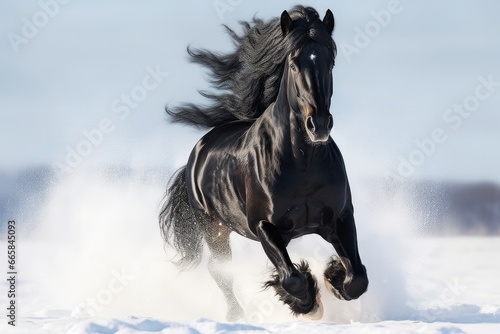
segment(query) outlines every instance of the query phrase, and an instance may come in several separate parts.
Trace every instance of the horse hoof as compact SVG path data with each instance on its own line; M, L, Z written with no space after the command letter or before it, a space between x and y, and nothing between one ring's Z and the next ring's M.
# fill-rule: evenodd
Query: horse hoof
M345 284L339 289L335 286L335 282L329 278L325 276L324 279L327 290L340 300L344 300L348 301L359 298L367 290L368 284L368 280L366 276L355 276L349 281Z
M328 292L332 293L337 299L344 300L344 298L333 286L329 280L325 277L324 278L324 282Z
M327 265L327 267L324 273L324 279L327 290L331 293L337 298L341 300L348 300L351 298L346 298L343 292L344 286L344 282L346 278L346 272L344 267L338 258L333 258Z
M316 298L317 307L315 311L305 314L304 316L309 319L312 320L316 321L322 319L324 312L323 304L322 303L321 299L321 295L318 291Z
M231 312L226 315L226 320L229 322L236 322L243 319L244 318L244 314L239 312L235 313Z
M229 307L226 317L226 320L230 322L235 322L244 318L244 312L242 308L241 308L239 304L235 305L233 305Z
M317 299L316 297L319 292L316 280L311 273L307 262L301 260L301 263L296 266L300 274L304 275L304 280L298 280L303 283L301 287L303 290L301 291L304 296L295 296L285 289L279 276L277 273L273 273L272 280L268 281L264 284L264 288L274 287L277 297L278 295L280 301L289 306L292 313L295 316L308 314L312 312L317 313L313 311L319 307L316 303ZM289 284L288 290L293 290L290 288L296 288L296 284ZM296 283L293 280L292 283Z

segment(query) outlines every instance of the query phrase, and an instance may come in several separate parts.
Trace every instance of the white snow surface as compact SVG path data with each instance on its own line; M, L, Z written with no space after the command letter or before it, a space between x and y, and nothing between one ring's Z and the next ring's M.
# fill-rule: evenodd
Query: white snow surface
M293 262L306 259L319 283L325 312L320 322L292 316L271 290L262 291L262 283L268 279L271 266L259 243L232 236L234 288L246 315L237 323L226 323L224 297L207 271L207 253L199 268L181 274L170 261L175 254L163 245L156 220L166 183L164 177L141 171L144 166L183 164L200 132L165 124L164 105L201 101L195 90L206 88L205 73L198 67L187 64L186 45L224 52L232 46L220 25L224 23L238 30L237 20L250 20L253 15L267 19L294 5L283 1L224 1L231 6L222 18L213 7L216 1L194 2L157 1L150 7L138 2L111 2L71 1L17 53L5 37L1 57L2 88L0 133L7 139L0 141L0 162L6 167L66 161L68 152L87 140L82 130L94 130L102 119L111 118L116 129L102 140L72 173L55 182L40 207L27 200L15 218L18 224L17 238L16 327L7 324L6 241L0 232L0 333L429 333L450 334L461 333L500 334L500 237L419 237L411 214L420 208L408 208L405 195L373 199L378 187L362 178L399 173L400 157L407 159L434 130L443 127L449 139L415 169L413 177L498 180L498 149L491 144L498 142L498 90L455 130L441 120L446 110L472 96L479 77L500 78L499 64L500 44L495 42L498 31L497 4L434 2L431 11L427 2L401 2L402 11L359 51L349 56L340 50L340 45L354 45L359 31L376 21L373 15L387 9L390 1L334 2L308 1L322 13L332 7L338 24L334 36L339 45L333 111L336 121L333 135L344 155L353 193L360 254L371 281L367 292L356 301L339 301L325 290L321 274L334 249L319 237L307 236L292 242L289 249ZM148 68L158 68L171 75L125 116L114 112L111 103L141 85ZM0 31L20 33L24 23L42 10L39 4L64 1L1 2ZM119 176L99 168L106 164L123 163L137 171L132 175Z
M225 304L222 294L208 273L206 255L199 268L181 274L170 261L175 254L163 246L156 219L164 187L157 179L146 174L114 179L100 173L79 171L58 182L51 190L44 207L20 214L18 225L24 222L38 223L34 228L19 228L18 233L18 249L17 312L16 327L9 326L3 310L0 327L2 333L295 333L500 333L500 269L495 258L500 252L500 237L416 237L406 211L391 201L391 206L372 212L368 209L373 203L360 195L354 200L358 202L357 220L360 254L369 274L370 284L368 292L356 301L340 301L326 291L321 277L324 265L334 252L332 247L317 236L306 236L291 243L289 249L293 261L308 260L319 284L325 311L320 322L291 316L286 306L280 303L271 291L262 291L262 284L269 276L270 264L258 243L236 236L232 236L234 287L238 298L246 313L245 318L237 323L226 323L225 318ZM7 281L2 279L0 305L7 304ZM369 191L354 182L352 187L355 194Z

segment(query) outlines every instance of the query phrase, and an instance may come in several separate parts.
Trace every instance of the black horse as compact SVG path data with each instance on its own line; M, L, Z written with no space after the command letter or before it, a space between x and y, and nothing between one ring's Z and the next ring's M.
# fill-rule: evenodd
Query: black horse
M334 26L333 14L329 9L322 21L313 8L299 6L266 23L258 19L243 23L244 33L240 36L226 27L236 46L236 52L224 55L202 50L188 50L194 62L207 66L212 72L212 84L221 94L200 93L213 101L212 105L201 107L191 104L167 111L174 121L211 129L195 146L186 165L172 177L160 215L160 225L165 241L176 249L180 257L178 264L185 269L200 263L204 238L210 250L209 271L223 292L228 304L227 320L236 320L244 314L235 297L232 286L232 276L221 266L232 258L228 235L233 231L247 238L259 241L276 270L265 286L274 288L281 301L289 305L293 314L321 314L317 283L305 261L294 265L285 249L292 239L316 232L333 246L338 255L328 263L324 275L326 285L338 298L349 300L357 298L366 291L368 284L367 274L359 256L351 195L342 155L330 135L334 120L329 111L333 87L332 74L337 48L331 37Z

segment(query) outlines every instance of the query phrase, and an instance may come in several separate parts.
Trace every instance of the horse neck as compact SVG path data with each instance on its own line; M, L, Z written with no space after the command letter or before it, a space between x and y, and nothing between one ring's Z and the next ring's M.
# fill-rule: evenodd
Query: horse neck
M297 160L302 164L306 163L313 155L315 151L315 147L307 142L302 122L299 111L297 110L298 106L294 91L290 92L288 88L293 87L294 83L289 81L287 65L285 67L276 101L266 112L263 119L268 125L274 129L274 149L279 150L280 155L282 156L292 154L295 160Z

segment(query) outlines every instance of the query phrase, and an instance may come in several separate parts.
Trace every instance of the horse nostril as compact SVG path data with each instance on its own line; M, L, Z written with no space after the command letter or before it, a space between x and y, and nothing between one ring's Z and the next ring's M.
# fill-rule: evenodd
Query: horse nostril
M309 116L308 118L307 116L306 123L307 129L312 132L315 132L315 126L313 120L311 116Z
M328 124L327 126L330 131L333 127L333 117L330 115L329 114L328 120Z

